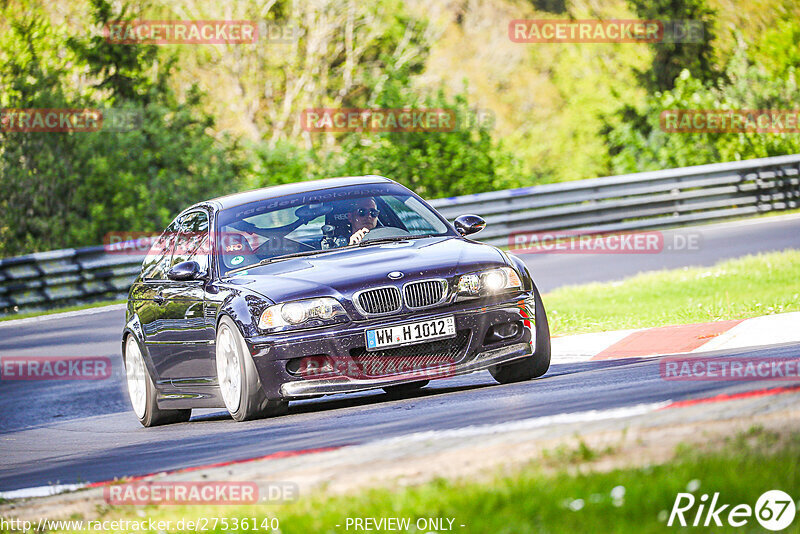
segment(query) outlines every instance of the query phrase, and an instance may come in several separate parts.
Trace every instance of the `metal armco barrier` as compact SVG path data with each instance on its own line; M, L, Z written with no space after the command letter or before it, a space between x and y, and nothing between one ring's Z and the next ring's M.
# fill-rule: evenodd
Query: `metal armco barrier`
M509 236L522 231L575 230L577 234L595 232L612 232L660 228L698 223L772 211L797 208L800 204L800 154L793 155L673 169L583 180L433 200L431 204L449 220L466 213L473 213L486 218L487 226L478 236L481 241L498 246L509 245Z
M89 248L57 250L0 260L0 316L21 311L43 309L102 300L121 299L126 297L130 285L140 270L144 254L109 254L103 245Z
M559 183L433 200L431 204L451 221L460 214L474 213L485 218L488 226L476 237L485 242L499 246L509 245L509 236L524 231L572 230L578 233L627 231L672 227L800 207L800 154L648 172ZM0 315L28 310L125 297L130 284L138 272L144 255L108 253L103 246L53 251L0 260Z

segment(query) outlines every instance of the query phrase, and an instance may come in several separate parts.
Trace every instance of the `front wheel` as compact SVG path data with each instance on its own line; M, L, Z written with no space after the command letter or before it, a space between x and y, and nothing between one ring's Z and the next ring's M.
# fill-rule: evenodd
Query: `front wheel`
M148 371L139 345L133 336L129 335L125 344L125 359L126 377L130 400L135 413L140 422L144 427L148 427L188 421L191 416L191 409L175 410L164 410L159 408L157 402L157 391Z
M220 320L216 337L216 360L217 376L221 394L226 407L235 421L242 421L256 419L286 413L289 403L284 400L270 400L266 398L251 355L241 334L232 319L226 316Z
M502 384L518 382L540 377L546 373L549 368L551 355L550 331L544 307L538 291L534 285L535 307L535 325L536 349L532 355L518 361L489 368L490 372L496 381Z

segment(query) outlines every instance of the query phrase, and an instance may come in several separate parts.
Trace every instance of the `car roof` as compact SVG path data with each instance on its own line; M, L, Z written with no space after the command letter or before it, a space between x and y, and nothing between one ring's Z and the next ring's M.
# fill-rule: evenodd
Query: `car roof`
M340 177L298 182L273 186L227 195L199 203L192 207L212 204L218 209L225 209L257 201L298 193L315 191L338 187L364 184L387 183L396 183L392 180L378 175L365 175L367 176Z

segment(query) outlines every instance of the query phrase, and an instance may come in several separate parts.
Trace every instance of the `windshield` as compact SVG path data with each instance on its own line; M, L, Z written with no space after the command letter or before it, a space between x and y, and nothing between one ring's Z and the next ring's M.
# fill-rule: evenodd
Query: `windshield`
M406 189L395 184L372 184L337 188L266 199L226 209L220 212L217 219L219 261L221 275L267 260L300 253L323 252L352 245L352 235L360 232L363 237L362 244L375 240L413 238L428 236L455 235L442 218Z

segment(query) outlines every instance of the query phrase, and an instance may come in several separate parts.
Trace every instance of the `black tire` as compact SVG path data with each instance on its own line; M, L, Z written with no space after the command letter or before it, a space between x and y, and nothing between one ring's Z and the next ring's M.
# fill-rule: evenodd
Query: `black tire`
M226 406L233 419L237 421L245 421L286 414L288 410L288 401L267 399L265 394L252 357L238 328L230 317L224 315L218 324L216 340L215 357L219 363L221 346L220 340L221 336L226 330L232 334L238 351L239 384L238 391L238 403L229 403L221 389L221 393ZM217 362L218 378L221 388L223 387L219 364Z
M521 360L491 368L490 372L496 381L502 384L514 383L540 377L546 373L549 368L551 356L550 332L545 310L538 290L534 284L533 288L535 299L535 322L536 350L532 355Z
M387 386L382 388L387 394L394 395L400 395L417 391L422 388L429 384L429 380L424 380L420 381L412 382L390 386Z
M144 360L143 353L139 344L133 336L129 335L126 340L124 360L128 382L129 395L131 399L132 405L134 404L131 382L131 372L136 371L141 374L144 388L144 410L142 414L137 413L137 407L133 406L134 412L141 424L145 427L150 427L190 421L192 409L165 410L158 407L157 400L157 391ZM141 368L138 362L133 360L137 357L141 359Z

